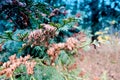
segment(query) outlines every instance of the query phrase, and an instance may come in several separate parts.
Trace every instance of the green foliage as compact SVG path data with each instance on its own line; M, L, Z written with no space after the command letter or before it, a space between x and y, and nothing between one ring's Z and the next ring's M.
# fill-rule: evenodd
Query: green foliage
M21 50L22 46L22 43L23 45L26 41L23 39L27 37L29 31L25 30L27 31L21 30L17 30L17 31L13 33L12 31L5 31L4 34L0 35L1 40L0 38L2 45L3 43L2 47L2 51L0 53L0 57L1 57L0 61L2 61L3 62L8 60L9 56L14 55L12 54L17 54L18 57L23 55L24 49Z
M46 66L37 68L39 70L36 70L35 75L39 75L40 76L36 76L36 80L55 80L53 79L58 80L64 80L64 79L60 73L56 70L56 68L48 66L47 68L47 66L45 67ZM38 73L38 71L39 71L39 72Z
M84 49L86 51L90 50L90 48L91 40L89 39L87 39L87 41L82 43L79 47L80 49L80 47Z
M12 35L12 31L5 31L5 34L4 35L0 35L0 38L9 40L13 40Z
M24 41L24 39L28 36L28 32L24 33L26 34L20 34L18 38L20 41Z
M23 52L27 54L24 55L29 54L34 57L37 57L42 58L46 56L47 56L46 49L44 46L36 46L32 47L28 46L29 47L26 47L25 51Z
M5 62L8 61L8 57L12 55L11 53L7 52L0 52L0 60L1 62Z
M56 64L61 64L68 65L72 62L70 57L67 52L66 54L66 51L62 50L61 49L60 54L57 60L56 59Z
M13 79L16 80L25 80L23 79L32 80L55 80L53 79L58 80L64 80L63 76L56 70L56 68L48 66L49 67L45 66L39 66L37 65L34 70L35 70L34 75L30 75L32 76L25 74L27 73L23 73L26 72L22 70L26 70L22 67L20 69L20 67L15 71L17 71L21 71L18 73L18 72L17 73L18 78L17 76L16 78ZM19 76L18 75L19 74L20 75ZM20 73L21 73L22 74L20 74Z
M66 68L65 71L63 67L61 64L61 68L59 65L59 68L56 68L56 66L47 66L43 64L40 64L40 62L38 63L37 64L34 69L34 74L33 75L29 75L26 73L26 69L24 65L19 66L14 72L14 74L11 78L11 79L16 80L25 80L23 79L32 80L55 80L53 79L58 80L79 80L83 79L77 76L78 75L80 70L73 70L69 72ZM5 78L4 77L3 75L2 77L0 77L2 79L7 79ZM34 59L38 61L37 62L41 60L38 59Z
M32 28L35 28L40 27L40 24L46 22L50 21L49 20L49 18L46 16L48 15L50 14L49 5L48 5L44 3L34 3L36 4L32 3L30 5L30 9L32 13L29 13L30 23L31 21ZM47 15L45 16L42 15ZM47 10L47 8L48 8L48 9Z

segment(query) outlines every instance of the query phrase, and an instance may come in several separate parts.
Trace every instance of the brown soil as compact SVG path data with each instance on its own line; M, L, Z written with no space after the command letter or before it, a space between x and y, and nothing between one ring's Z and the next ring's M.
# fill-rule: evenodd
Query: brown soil
M94 49L92 45L90 51L88 51L86 52L80 49L79 51L79 55L81 55L76 58L78 66L78 67L83 71L79 74L83 76L83 75L87 75L88 77L89 78L84 80L120 80L120 45L116 44L101 44L103 45L99 45L101 46L96 48L98 49ZM101 79L101 78L103 74L106 74L107 78L108 79Z

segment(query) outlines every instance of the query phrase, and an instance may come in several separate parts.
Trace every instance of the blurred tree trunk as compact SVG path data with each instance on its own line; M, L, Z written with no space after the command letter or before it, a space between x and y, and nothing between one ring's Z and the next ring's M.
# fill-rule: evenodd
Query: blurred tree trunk
M92 40L93 41L98 37L95 36L95 32L99 30L98 26L97 25L99 22L99 17L98 19L99 15L98 17L99 14L99 10L98 6L99 4L99 0L92 0L90 4L89 4L91 11L91 20L92 24L91 27L92 31L91 34L93 35Z

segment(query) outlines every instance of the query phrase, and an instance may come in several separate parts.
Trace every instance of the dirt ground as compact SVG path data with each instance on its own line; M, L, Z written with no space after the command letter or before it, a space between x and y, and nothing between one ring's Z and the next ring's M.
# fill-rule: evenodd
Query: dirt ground
M80 67L82 71L80 74L81 76L83 75L87 75L88 79L86 80L120 80L120 46L117 42L116 44L114 43L110 44L103 44L98 47L96 48L98 49L94 49L94 48L92 45L90 51L88 51L86 52L80 49L79 51L80 57L79 55L76 59L78 67Z

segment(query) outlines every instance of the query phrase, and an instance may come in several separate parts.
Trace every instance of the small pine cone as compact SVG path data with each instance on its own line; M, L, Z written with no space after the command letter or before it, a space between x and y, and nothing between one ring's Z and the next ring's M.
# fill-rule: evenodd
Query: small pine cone
M3 68L7 68L7 63L3 63Z
M58 46L59 48L63 49L65 47L65 43L59 43Z
M11 68L9 68L5 71L7 72L5 73L7 77L11 77L13 74L13 72Z
M11 56L9 58L10 62L11 61L16 59L16 54L15 54Z
M30 60L30 55L28 55L23 58L26 59L26 62L29 58Z
M54 53L55 49L53 48L51 48L47 50L48 55L50 56L54 55Z
M34 73L33 69L29 67L28 69L27 67L27 73L28 75L32 75Z
M6 69L5 69L1 71L0 72L0 76L5 74L6 73Z

